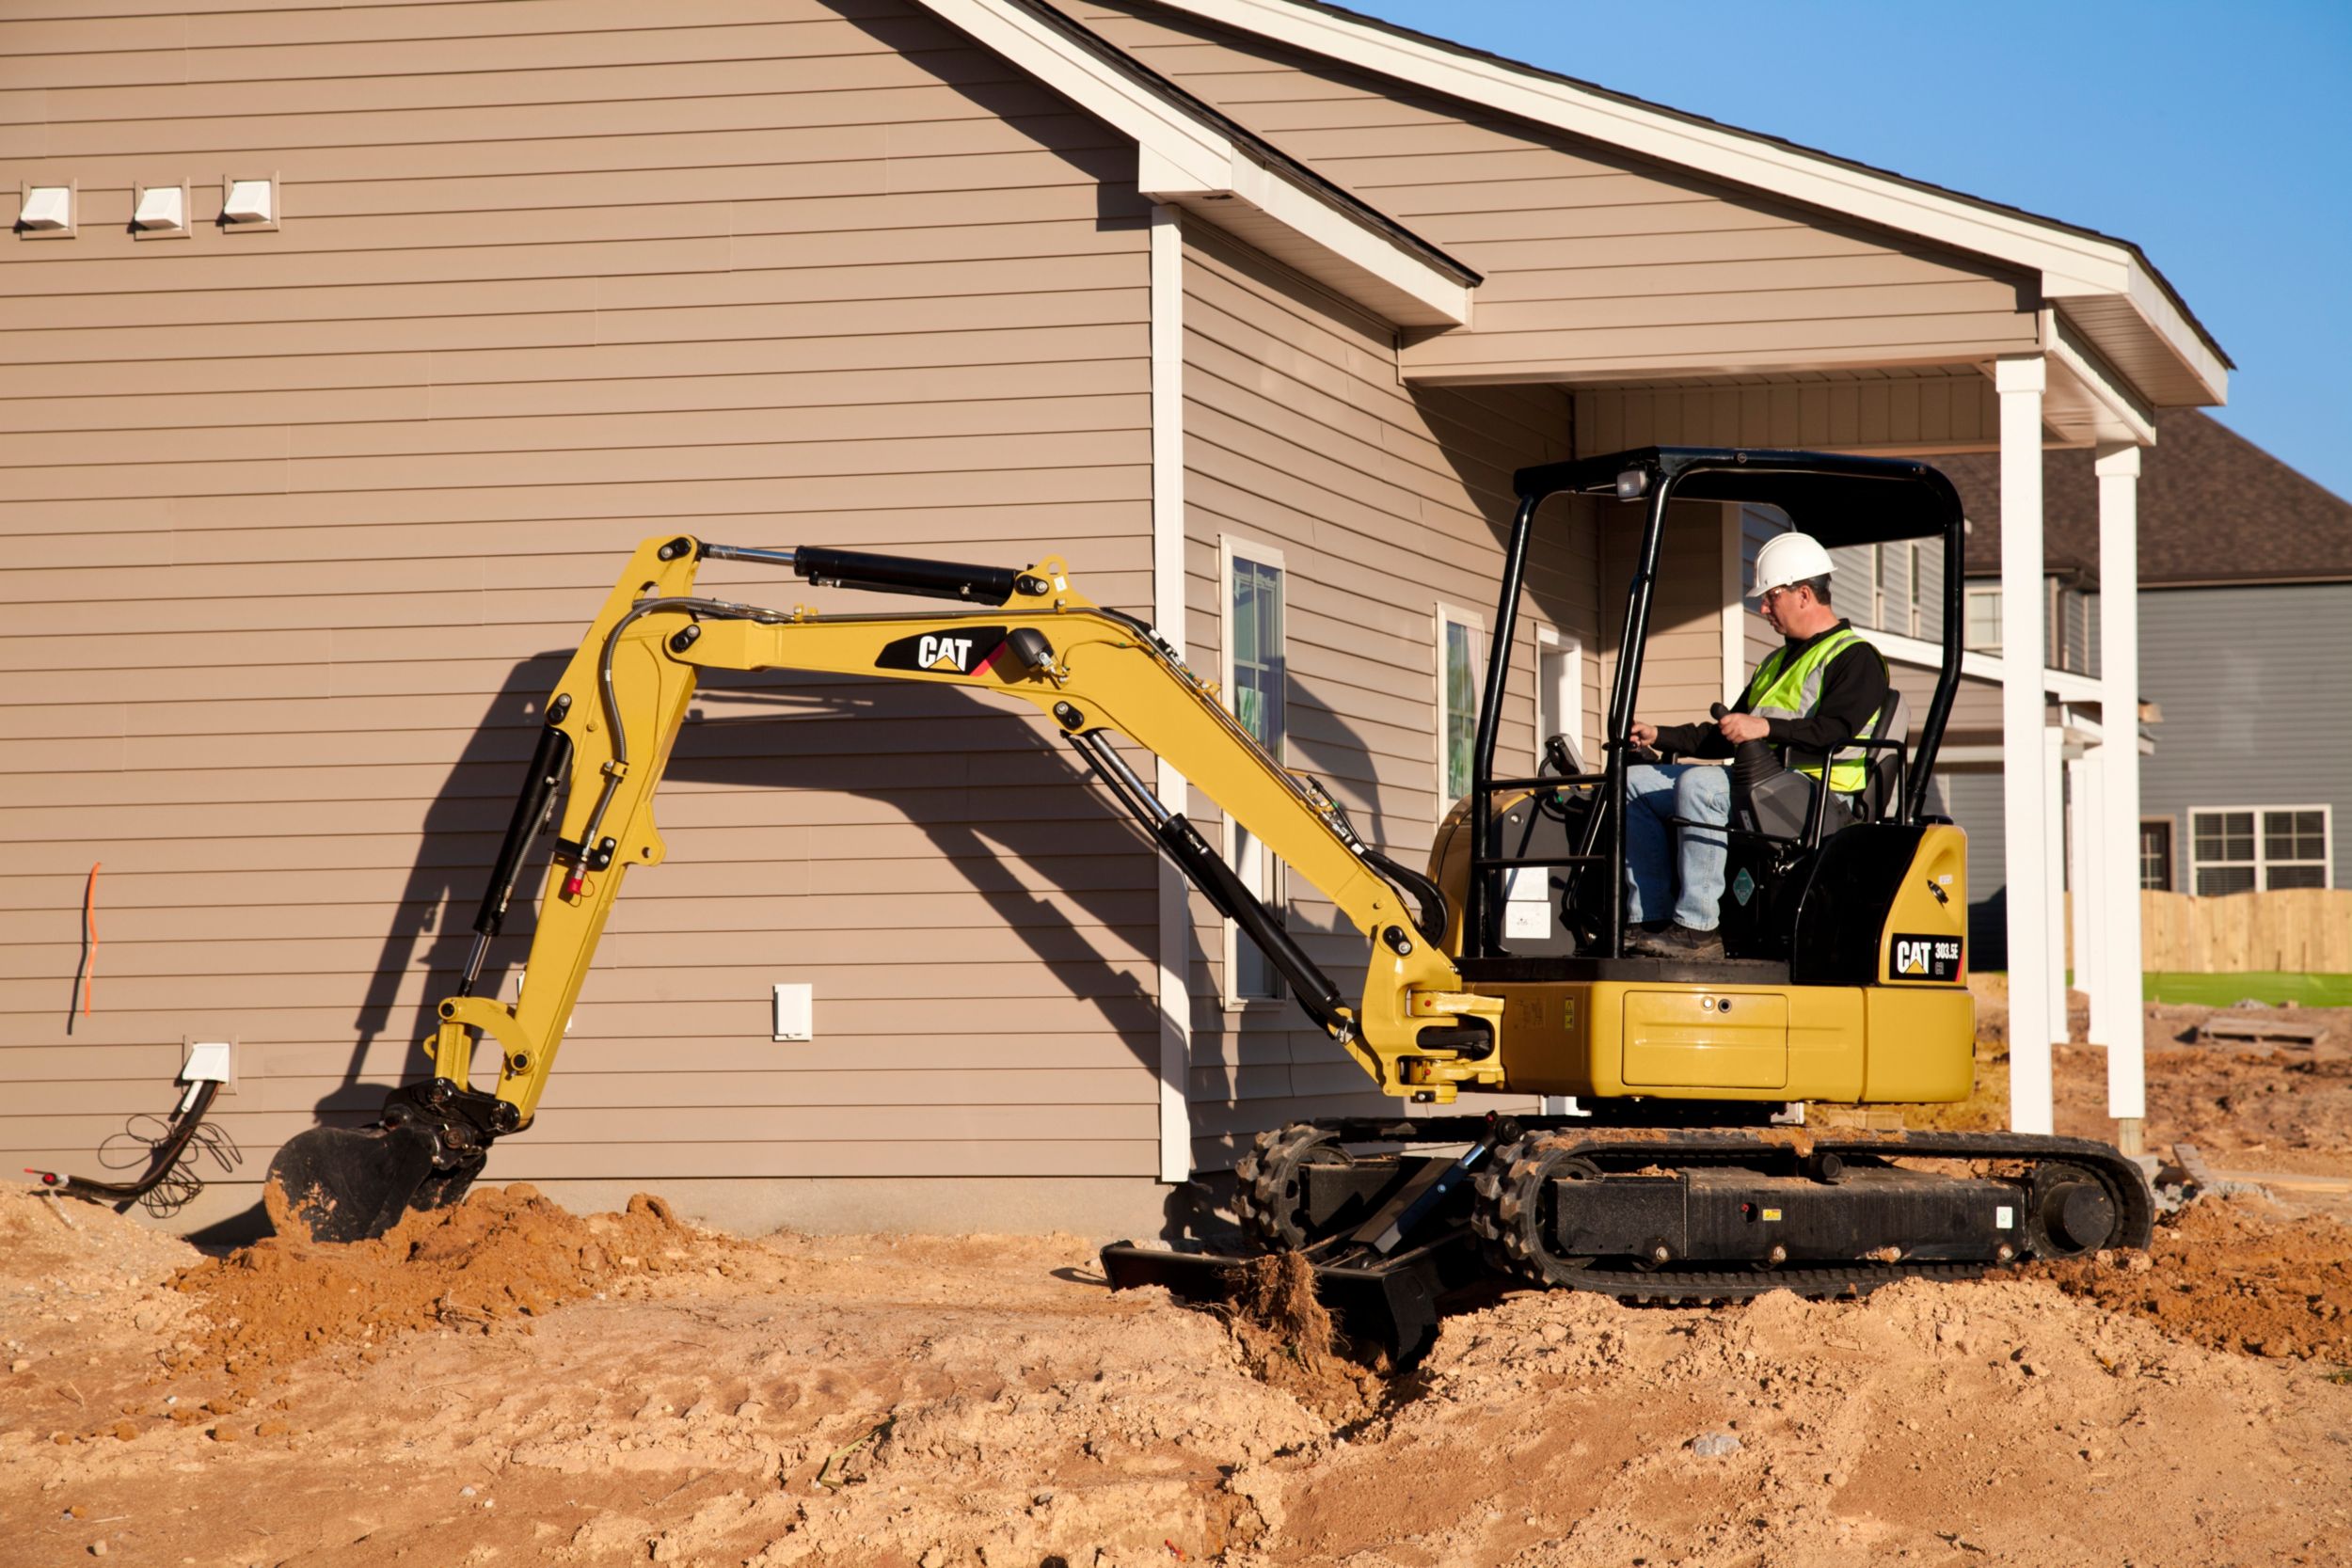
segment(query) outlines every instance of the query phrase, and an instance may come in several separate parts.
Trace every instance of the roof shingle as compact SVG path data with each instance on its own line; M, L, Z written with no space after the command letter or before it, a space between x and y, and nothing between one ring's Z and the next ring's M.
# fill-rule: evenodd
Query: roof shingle
M2164 411L2157 418L2158 442L2145 452L2138 492L2139 577L2143 586L2233 582L2352 579L2352 505L2199 410ZM2043 468L2045 560L2050 567L2077 569L2096 578L2098 558L2097 483L2091 451L2078 449L2045 452ZM1971 576L1998 572L2000 552L1998 453L1968 453L1931 459L1959 488L1969 525L1965 562Z

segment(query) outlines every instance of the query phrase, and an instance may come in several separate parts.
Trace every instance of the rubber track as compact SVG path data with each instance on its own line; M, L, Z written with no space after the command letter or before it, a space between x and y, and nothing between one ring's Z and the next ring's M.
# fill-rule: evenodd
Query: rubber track
M1680 1271L1663 1267L1656 1272L1578 1270L1553 1280L1550 1288L1592 1291L1636 1304L1669 1304L1752 1298L1783 1289L1812 1300L1866 1295L1875 1289L1908 1278L1952 1281L1979 1278L2002 1265L1976 1262L1931 1262L1859 1265L1849 1268L1811 1266L1766 1271Z
M2119 1201L2117 1246L2146 1246L2152 1235L2153 1197L2140 1167L2103 1142L2035 1134L1729 1128L1680 1128L1628 1135L1626 1129L1561 1123L1545 1117L1497 1154L1536 1146L1602 1164L1704 1165L1740 1163L1762 1155L1785 1161L1806 1149L1857 1157L2057 1163L2086 1166L2103 1175ZM2031 1259L2006 1264L1984 1260L1802 1265L1764 1271L1741 1261L1730 1268L1696 1268L1546 1270L1542 1278L1532 1277L1526 1266L1499 1256L1498 1238L1483 1242L1495 1272L1526 1285L1591 1291L1639 1304L1745 1299L1782 1290L1817 1299L1861 1295L1903 1279L1966 1280L2008 1271ZM1397 1138L1408 1130L1391 1122L1377 1127L1354 1117L1311 1124L1344 1137L1382 1136L1406 1142L1448 1142L1483 1126L1459 1117L1433 1123L1425 1139Z

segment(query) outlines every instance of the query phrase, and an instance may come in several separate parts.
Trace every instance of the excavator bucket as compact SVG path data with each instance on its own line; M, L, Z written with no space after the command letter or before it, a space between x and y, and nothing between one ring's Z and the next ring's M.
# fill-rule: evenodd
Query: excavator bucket
M393 1228L409 1212L440 1209L461 1198L482 1163L479 1157L453 1171L437 1168L441 1146L430 1132L411 1123L358 1129L317 1126L290 1138L272 1161L264 1189L264 1208L278 1234L314 1243L348 1243L375 1238Z

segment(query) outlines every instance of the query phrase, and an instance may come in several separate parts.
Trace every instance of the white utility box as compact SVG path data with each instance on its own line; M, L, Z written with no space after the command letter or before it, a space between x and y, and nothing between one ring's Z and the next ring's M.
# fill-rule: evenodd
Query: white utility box
M813 985L808 983L776 983L773 988L773 1038L777 1041L807 1042L813 1039Z

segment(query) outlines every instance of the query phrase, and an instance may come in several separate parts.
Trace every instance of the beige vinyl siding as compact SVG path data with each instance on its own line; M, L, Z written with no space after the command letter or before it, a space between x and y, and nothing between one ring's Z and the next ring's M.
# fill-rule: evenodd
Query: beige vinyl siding
M1075 14L1130 53L1485 275L1470 329L1429 336L1406 346L1401 360L1412 380L1614 379L1869 364L1946 363L2036 347L2039 295L2030 279L1983 261L1840 223L1762 192L1716 183L1654 163L1154 8L1145 0L1093 0Z
M1668 508L1652 599L1634 717L1661 726L1703 721L1713 703L1724 701L1722 604L1723 507L1716 502L1674 502ZM1602 704L1614 681L1623 623L1622 591L1637 569L1644 508L1612 503L1605 510L1599 531L1601 580L1616 592L1603 633Z
M1976 451L1997 445L1997 396L1990 377L1971 366L1955 370L1882 371L1865 367L1840 372L1836 379L1812 372L1763 381L1584 388L1575 394L1580 444L1586 452L1600 453L1650 445L1755 447L1821 451L1889 450L1910 455L1947 450Z
M582 1L528 7L392 6L0 23L0 141L16 171L79 182L79 237L0 249L0 463L10 482L0 506L0 1150L14 1164L83 1170L129 1115L166 1108L183 1037L237 1038L241 1081L215 1117L245 1150L244 1182L320 1110L355 1121L416 1066L429 1004L450 988L548 688L636 541L672 529L739 543L850 545L1010 565L1066 552L1085 592L1131 610L1151 604L1147 238L1132 146L902 0L723 0L655 8ZM776 675L711 679L657 806L672 858L630 879L533 1131L498 1148L492 1178L1085 1174L1149 1177L1157 1169L1154 862L1036 723L985 700L931 688ZM199 227L189 240L135 243L124 231L132 182L186 177ZM714 563L703 586L760 602L919 610L919 603L817 594L787 576ZM285 224L267 235L215 231L220 178L278 172ZM770 1041L769 985L815 983L817 1042ZM87 879L97 862L95 1010L67 1028Z
M1187 650L1197 669L1215 670L1224 631L1217 545L1226 536L1280 549L1286 564L1288 765L1324 780L1367 839L1410 865L1425 863L1439 815L1436 615L1439 602L1475 611L1490 627L1515 467L1565 454L1565 401L1549 388L1411 390L1396 381L1391 330L1232 240L1196 225L1186 230L1185 294ZM1254 1131L1295 1117L1391 1108L1352 1062L1289 1004L1223 1007L1220 926L1198 899L1191 1112L1197 1165L1223 1165ZM1565 505L1547 515L1572 547L1532 579L1499 750L1506 767L1522 767L1533 752L1533 624L1553 624L1595 645L1590 537ZM1352 1001L1361 987L1365 942L1315 890L1290 878L1287 923ZM1195 814L1206 832L1220 814L1196 792Z

